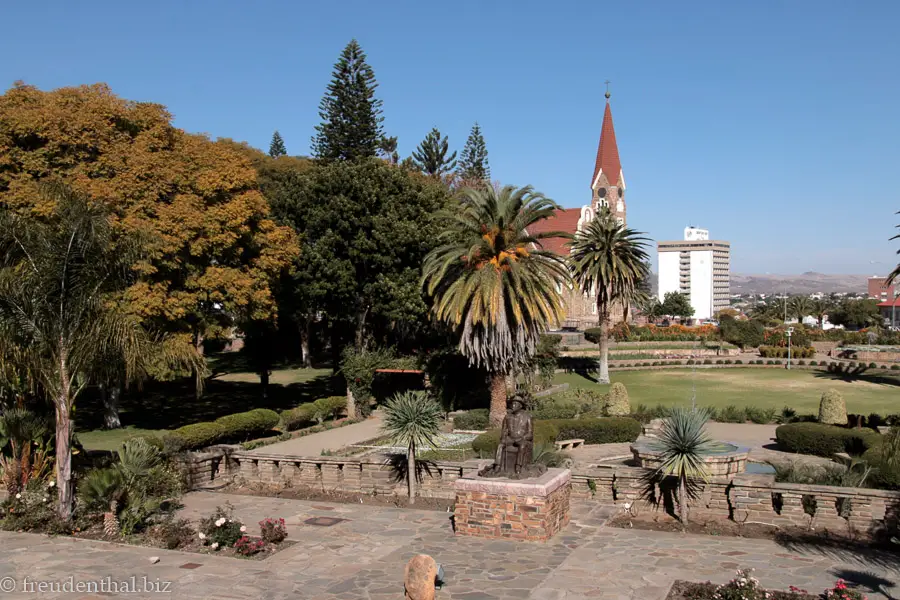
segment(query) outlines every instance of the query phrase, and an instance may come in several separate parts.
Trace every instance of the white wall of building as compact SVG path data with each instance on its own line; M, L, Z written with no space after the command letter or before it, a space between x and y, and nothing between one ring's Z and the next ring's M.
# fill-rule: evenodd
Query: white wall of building
M658 294L660 302L662 302L666 293L680 291L680 257L679 252L658 252Z
M691 279L690 296L690 302L695 311L693 317L695 319L710 319L713 314L713 291L712 287L713 279L712 275L713 265L713 251L691 251L690 256Z
M692 227L687 227L684 231L684 241L705 240L709 240L709 230Z

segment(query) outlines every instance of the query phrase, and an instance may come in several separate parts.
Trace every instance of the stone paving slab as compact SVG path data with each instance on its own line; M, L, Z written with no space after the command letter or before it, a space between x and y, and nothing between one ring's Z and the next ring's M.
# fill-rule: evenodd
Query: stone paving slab
M231 501L236 515L250 525L268 515L288 518L289 539L298 543L263 562L21 533L0 533L0 598L170 598L374 600L403 598L402 579L404 564L416 553L430 554L444 567L448 584L438 592L438 600L564 600L591 598L662 600L674 579L727 581L738 567L753 566L764 585L782 590L792 583L818 593L835 580L839 569L869 571L891 581L900 581L896 565L883 556L865 556L783 547L769 541L605 528L611 508L580 503L573 510L572 523L548 544L484 540L453 535L448 514L440 512L206 493L192 493L185 498L184 517L194 519L210 513L216 505ZM100 580L127 581L134 575L138 584L171 581L170 593L105 594L52 592L41 594L22 592L22 579L27 576L32 581ZM329 528L306 525L303 520L319 515L347 519ZM3 593L4 577L13 577L19 587L14 593ZM160 556L159 564L150 564L150 556Z

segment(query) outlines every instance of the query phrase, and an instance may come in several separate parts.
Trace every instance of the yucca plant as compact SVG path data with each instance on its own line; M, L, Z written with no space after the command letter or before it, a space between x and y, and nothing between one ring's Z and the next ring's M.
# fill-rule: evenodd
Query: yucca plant
M689 517L689 484L696 479L708 480L709 474L704 458L722 449L723 445L711 438L706 429L706 423L709 418L709 411L704 408L673 407L664 419L658 439L651 444L652 449L661 453L662 462L658 468L659 474L677 477L678 483L678 502L681 521L686 525Z
M415 454L418 449L424 446L435 448L435 436L439 433L442 414L442 410L439 404L423 391L407 391L395 395L389 399L384 409L384 418L382 428L393 444L407 447L407 475L409 503L413 505L415 498L416 470Z

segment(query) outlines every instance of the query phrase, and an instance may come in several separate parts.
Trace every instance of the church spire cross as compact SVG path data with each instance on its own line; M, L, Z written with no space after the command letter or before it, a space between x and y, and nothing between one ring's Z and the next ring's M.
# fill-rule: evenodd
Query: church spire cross
M610 80L606 80L605 83L606 86L605 97L608 101L609 100L611 95L609 91L609 84L611 83Z

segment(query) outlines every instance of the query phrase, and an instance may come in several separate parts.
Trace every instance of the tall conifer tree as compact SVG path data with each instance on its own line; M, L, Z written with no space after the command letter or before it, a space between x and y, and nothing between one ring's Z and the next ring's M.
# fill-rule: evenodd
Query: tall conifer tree
M490 182L490 169L488 161L488 154L483 136L479 124L475 123L468 138L459 160L459 176L465 184L471 186L479 182Z
M353 160L376 156L383 136L382 125L382 101L375 98L376 82L373 70L366 62L366 56L355 38L346 46L334 67L332 79L320 104L319 113L322 121L311 141L313 155L318 158L330 160Z
M270 145L269 154L271 157L276 158L287 154L285 143L279 132L276 130L273 135Z
M448 156L449 146L448 137L442 136L438 128L433 128L413 153L412 157L417 167L426 174L439 177L454 170L457 164L455 151Z

